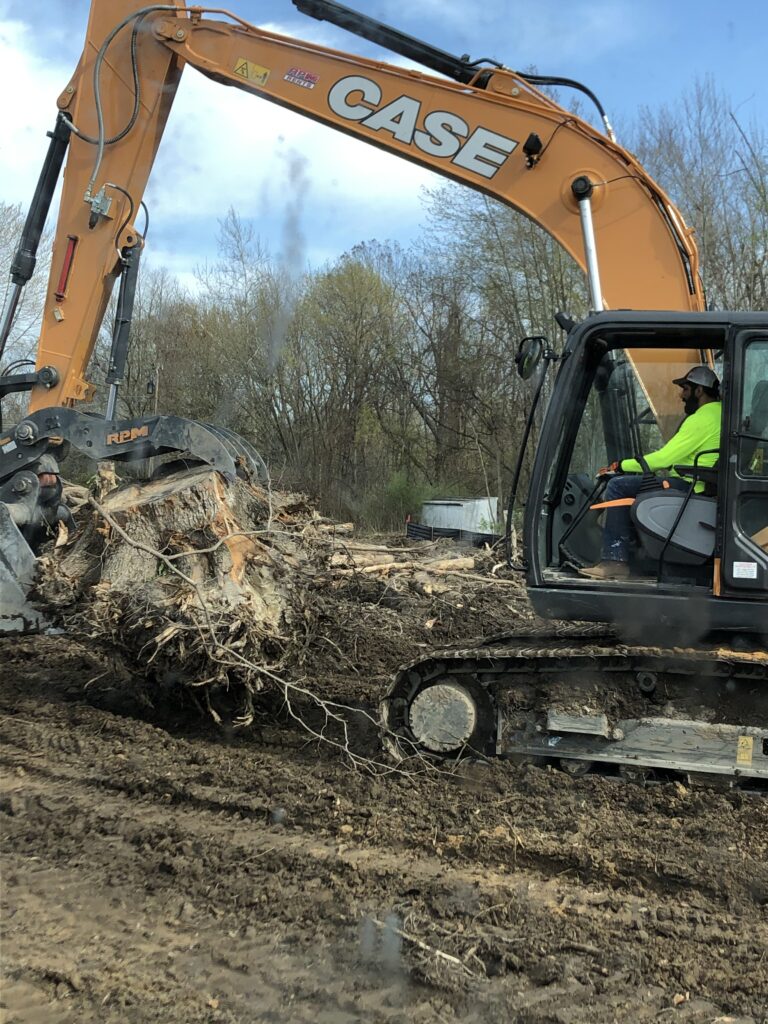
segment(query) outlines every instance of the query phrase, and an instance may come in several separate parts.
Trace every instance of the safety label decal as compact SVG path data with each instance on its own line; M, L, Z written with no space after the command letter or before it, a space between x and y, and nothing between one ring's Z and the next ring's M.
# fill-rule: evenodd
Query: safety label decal
M313 89L319 80L319 75L302 69L297 67L290 67L284 76L284 80L301 87L309 89Z
M270 70L258 64L251 62L244 58L238 58L233 69L234 74L248 81L258 85L265 85L270 75Z
M737 738L736 763L742 765L751 765L753 758L754 737L750 736L742 735Z
M758 567L756 562L748 561L733 561L733 577L736 579L757 579Z

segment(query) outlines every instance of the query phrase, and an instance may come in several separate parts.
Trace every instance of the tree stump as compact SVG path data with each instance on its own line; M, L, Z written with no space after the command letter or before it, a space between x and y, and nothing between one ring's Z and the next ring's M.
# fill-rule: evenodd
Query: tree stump
M81 486L70 493L79 530L73 537L60 539L43 555L35 597L47 619L109 660L115 675L109 686L117 692L137 682L139 695L151 703L184 704L191 690L204 710L234 726L248 725L255 716L254 697L264 691L259 710L275 710L274 694L287 715L299 720L315 738L332 738L347 751L347 705L364 706L372 716L391 672L423 649L509 628L510 617L530 615L518 607L524 594L519 581L497 579L494 553L468 552L450 542L423 544L392 536L385 545L350 540L351 524L336 525L319 514L303 496L261 488L239 480L229 483L209 467L186 467L147 483L124 483L118 488L105 472L98 481L107 493L97 497Z
M316 515L302 497L265 490L239 480L231 484L207 467L185 468L148 483L127 484L81 506L78 535L44 557L36 595L50 613L52 609L68 632L115 651L132 674L154 682L200 687L209 708L211 692L236 691L242 699L241 718L250 716L251 696L280 673L294 634L302 629L302 587L295 582L314 555L311 526Z

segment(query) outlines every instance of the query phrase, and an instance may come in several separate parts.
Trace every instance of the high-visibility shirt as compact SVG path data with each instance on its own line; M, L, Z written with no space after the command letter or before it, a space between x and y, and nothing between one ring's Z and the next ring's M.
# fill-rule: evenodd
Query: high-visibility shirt
M712 452L701 457L697 464L701 466L713 466L718 462L720 443L722 407L719 401L705 403L694 413L686 417L675 435L662 448L643 456L651 471L668 470L670 476L681 476L672 468L675 464L693 466L696 455L702 452ZM625 472L641 473L644 469L636 459L623 459L620 463L620 469ZM704 488L704 482L697 482L695 490L701 492Z

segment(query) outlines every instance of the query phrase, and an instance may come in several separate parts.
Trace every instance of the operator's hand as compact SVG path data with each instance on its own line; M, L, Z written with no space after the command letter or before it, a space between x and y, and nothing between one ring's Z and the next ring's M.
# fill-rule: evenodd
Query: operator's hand
M596 477L599 478L611 476L621 473L620 465L621 465L620 461L615 461L610 464L598 470Z

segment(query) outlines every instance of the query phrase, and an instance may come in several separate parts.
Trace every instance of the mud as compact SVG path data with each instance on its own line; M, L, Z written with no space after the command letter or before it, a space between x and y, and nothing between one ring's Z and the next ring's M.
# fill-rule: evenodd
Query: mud
M337 750L310 739L282 708L266 710L247 734L223 730L177 699L162 704L122 688L111 662L61 637L0 640L0 813L3 865L3 1023L88 1022L195 1024L302 1021L326 1024L474 1021L531 1024L604 1024L651 1021L768 1022L768 801L758 796L665 784L647 788L531 767L471 764L448 775L356 769ZM324 695L372 708L403 652L390 638L368 656L337 634L322 681ZM378 758L376 730L369 726L356 731L357 749ZM404 641L426 643L430 629L404 630ZM398 611L371 603L369 614L392 618Z

